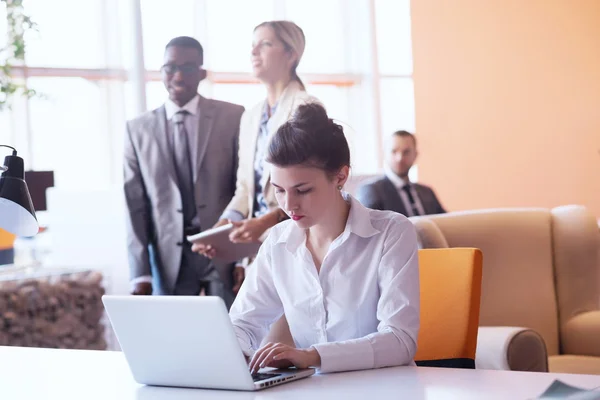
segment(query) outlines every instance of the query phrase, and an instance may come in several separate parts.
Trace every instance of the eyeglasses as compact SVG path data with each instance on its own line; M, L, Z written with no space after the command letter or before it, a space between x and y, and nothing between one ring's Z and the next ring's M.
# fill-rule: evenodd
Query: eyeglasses
M198 71L201 67L196 64L188 64L178 65L170 64L166 64L161 67L162 71L169 75L172 75L179 71L184 75L189 75L193 73Z

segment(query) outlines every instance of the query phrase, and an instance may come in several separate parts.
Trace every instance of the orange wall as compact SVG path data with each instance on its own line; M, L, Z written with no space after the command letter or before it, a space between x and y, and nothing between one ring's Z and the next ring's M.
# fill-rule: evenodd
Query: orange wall
M417 135L420 141L419 180L434 187L445 206L451 210L511 206L532 206L551 207L564 204L584 204L600 217L600 0L411 0Z

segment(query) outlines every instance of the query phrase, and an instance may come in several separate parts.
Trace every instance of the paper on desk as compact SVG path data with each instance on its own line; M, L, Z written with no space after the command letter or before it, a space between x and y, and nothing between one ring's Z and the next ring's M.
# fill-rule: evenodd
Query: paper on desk
M600 391L596 391L595 389L584 389L575 387L564 383L556 379L550 386L538 399L557 399L580 400L600 400Z

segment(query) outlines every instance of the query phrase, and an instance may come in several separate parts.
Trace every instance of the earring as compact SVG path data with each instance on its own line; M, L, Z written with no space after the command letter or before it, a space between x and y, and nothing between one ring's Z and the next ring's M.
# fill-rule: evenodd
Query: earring
M338 184L337 189L341 191L343 188L340 184L339 186Z

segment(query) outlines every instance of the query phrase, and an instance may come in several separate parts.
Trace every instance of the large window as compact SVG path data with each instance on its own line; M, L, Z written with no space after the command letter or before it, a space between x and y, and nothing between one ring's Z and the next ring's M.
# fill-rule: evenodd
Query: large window
M29 86L41 93L43 97L17 101L13 109L0 113L0 141L17 146L30 169L50 169L55 171L56 185L64 188L103 187L120 184L123 133L126 120L135 117L137 112L135 88L139 86L132 68L142 62L146 69L146 109L159 107L167 96L158 73L165 45L173 36L186 35L197 37L205 47L205 66L209 71L209 78L201 84L200 92L205 96L241 104L248 108L265 98L264 88L250 76L250 53L253 28L261 22L274 19L291 19L304 29L308 44L298 70L309 92L321 100L331 115L345 126L352 149L354 174L374 173L381 169L383 152L381 148L383 137L398 129L415 130L409 0L171 0L164 2L153 0L140 0L138 9L134 1L104 0L63 0L59 7L47 0L23 0L26 10L38 24L39 32L29 34L25 73ZM144 39L140 50L136 45L135 36L141 34ZM6 31L6 21L0 17L0 30ZM140 24L135 23L137 10L141 10ZM6 35L0 35L0 43L6 42Z
M305 0L301 1L291 0L285 0L285 18L296 22L304 31L307 44L304 56L299 67L299 73L344 73L349 72L350 66L348 62L348 56L352 49L352 43L349 43L345 35L344 10L348 3L344 0Z
M24 0L24 4L27 12L39 26L39 32L33 32L27 36L27 64L31 66L46 67L89 68L100 68L106 66L106 33L110 26L106 24L103 5L104 1L92 0L83 1L77 0L61 0L59 7L56 2L44 0Z
M170 39L176 36L197 36L196 24L198 9L194 0L168 0L168 7L166 2L153 0L141 0L141 17L144 42L143 49L145 64L148 69L153 70L157 70L162 64L164 47Z
M223 0L206 0L203 15L199 15L198 24L202 26L201 30L205 39L207 68L212 71L233 72L250 72L251 68L250 61L250 54L252 39L252 33L255 26L264 21L276 19L276 2L282 0L255 0L249 1Z
M110 184L109 163L106 156L110 153L110 142L105 134L109 130L104 117L107 114L103 102L104 83L91 81L81 78L72 77L68 78L30 78L30 85L44 93L48 93L48 99L33 99L30 103L29 109L32 134L31 138L32 152L31 160L36 169L60 171L56 178L56 185L68 185L77 182L77 187L93 188L97 186L105 187ZM48 121L52 121L52 125L48 127ZM82 170L79 166L86 166Z

